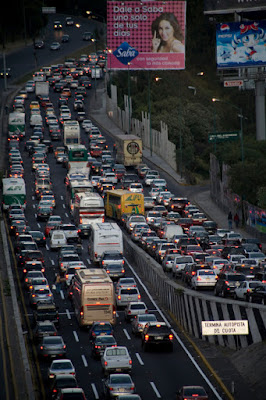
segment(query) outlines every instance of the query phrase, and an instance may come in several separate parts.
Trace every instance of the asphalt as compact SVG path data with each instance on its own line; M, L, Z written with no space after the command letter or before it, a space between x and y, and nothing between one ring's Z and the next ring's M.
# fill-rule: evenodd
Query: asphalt
M227 389L223 391L223 398L240 400L253 399L261 399L265 398L265 382L263 373L261 375L256 367L256 379L250 380L249 377L250 373L254 368L257 359L256 354L264 352L264 344L247 349L237 350L232 350L211 344L207 342L190 337L183 331L185 341L187 342L188 347L193 347L196 352L197 356L220 386ZM189 194L189 198L202 209L210 219L215 220L220 228L228 228L228 224L227 213L220 208L211 197L210 190L208 186L195 187L187 185L183 178L175 171L161 158L154 153L151 156L150 149L143 149L143 156L144 160L152 164L159 169L163 171L180 186L183 187L183 192ZM106 91L100 84L94 95L90 97L89 112L89 117L100 127L114 138L119 135L125 134L106 113ZM233 226L234 231L238 232L244 237L251 236L241 227L237 228ZM261 361L260 366L262 371L265 371L265 362ZM248 362L250 351L252 354L252 362ZM241 366L245 365L245 369Z

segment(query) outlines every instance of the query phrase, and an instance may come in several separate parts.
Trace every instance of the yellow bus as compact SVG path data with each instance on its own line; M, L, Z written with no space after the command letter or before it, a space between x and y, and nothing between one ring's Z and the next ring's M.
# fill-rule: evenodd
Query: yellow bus
M106 216L111 218L120 219L122 214L129 214L133 213L138 214L144 214L144 197L142 193L133 193L127 190L118 189L106 192L105 205Z

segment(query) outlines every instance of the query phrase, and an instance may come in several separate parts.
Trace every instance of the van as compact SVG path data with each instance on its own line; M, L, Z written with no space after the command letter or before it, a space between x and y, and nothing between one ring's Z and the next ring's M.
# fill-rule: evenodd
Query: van
M45 178L37 178L35 182L35 193L37 198L40 198L40 195L42 191L47 190L51 190L52 188L52 184L50 180L51 179Z
M57 307L53 302L48 303L44 303L40 302L41 303L37 303L36 308L33 313L34 321L36 323L40 321L50 321L54 323L57 327L59 324L59 315Z
M30 126L33 127L36 125L43 124L42 116L39 114L32 114L30 118Z
M168 239L166 240L171 241L174 236L177 235L183 235L184 233L183 229L181 226L174 224L168 224L170 225L166 225L163 230L162 237L164 239Z
M55 230L51 232L50 246L51 250L56 250L62 247L63 246L67 245L67 240L66 236L64 232L59 230Z
M104 251L113 251L117 250L118 252L123 253L123 243L122 232L119 226L115 223L106 223L93 223L91 233L89 244L89 251L90 257L92 262L99 262L102 255Z

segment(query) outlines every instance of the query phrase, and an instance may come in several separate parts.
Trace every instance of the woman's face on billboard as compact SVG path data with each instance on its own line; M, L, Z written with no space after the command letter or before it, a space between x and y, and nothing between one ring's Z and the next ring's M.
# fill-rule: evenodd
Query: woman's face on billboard
M161 20L163 21L160 21L158 29L159 33L159 34L162 40L166 42L174 38L174 30L172 26L169 21L165 20Z

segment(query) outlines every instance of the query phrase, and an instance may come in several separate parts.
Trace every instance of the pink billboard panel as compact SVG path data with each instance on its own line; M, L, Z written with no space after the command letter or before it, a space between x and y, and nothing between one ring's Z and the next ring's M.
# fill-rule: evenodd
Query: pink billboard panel
M108 65L108 69L125 70L129 69L132 70L145 69L152 70L179 70L185 68L185 35L186 13L186 1L112 1L107 1L107 31Z

